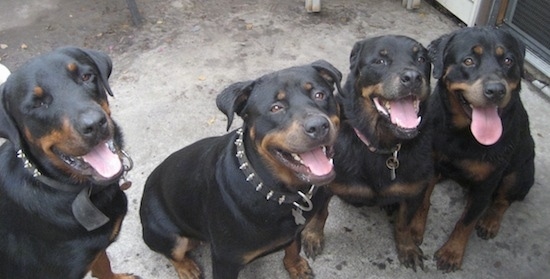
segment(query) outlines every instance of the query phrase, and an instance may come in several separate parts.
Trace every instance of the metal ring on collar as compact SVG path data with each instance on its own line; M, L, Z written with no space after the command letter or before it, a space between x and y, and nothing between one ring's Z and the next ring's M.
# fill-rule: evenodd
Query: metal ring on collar
M121 152L123 155L127 160L129 165L125 165L124 163L124 171L128 172L129 171L134 168L134 164L133 160L125 150L121 150Z
M296 202L293 202L293 205L302 210L307 212L312 210L313 209L313 205L309 197L305 194L300 191L297 192L307 204L307 207L304 206Z

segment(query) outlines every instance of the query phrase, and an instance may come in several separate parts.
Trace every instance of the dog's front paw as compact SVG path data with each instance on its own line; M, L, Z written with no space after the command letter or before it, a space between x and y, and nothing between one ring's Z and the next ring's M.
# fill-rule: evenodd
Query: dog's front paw
M183 260L179 261L173 261L172 259L172 264L173 264L177 272L180 279L199 279L201 275L201 272L197 264L192 260L188 258L184 258Z
M324 236L323 232L315 231L306 229L302 233L302 247L305 253L308 258L314 259L323 252L324 244Z
M423 260L426 259L424 255L422 250L415 244L409 245L398 245L398 258L401 263L408 268L412 268L416 272L418 266L423 270L425 270Z
M463 258L463 251L459 249L460 250L448 248L448 246L444 246L435 253L434 258L436 261L438 269L444 271L445 273L457 271L461 267Z
M292 263L289 263L285 262L285 267L287 271L289 274L290 278L295 279L311 279L315 278L313 272L308 263L306 259L299 257L301 258L297 261Z
M481 238L486 240L494 238L497 235L500 228L501 220L500 216L489 209L485 214L478 222L476 226L477 235Z

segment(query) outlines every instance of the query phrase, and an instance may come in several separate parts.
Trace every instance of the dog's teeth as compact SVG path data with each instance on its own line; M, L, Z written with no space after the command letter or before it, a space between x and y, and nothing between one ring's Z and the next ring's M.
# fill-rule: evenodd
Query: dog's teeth
M108 140L110 141L106 142L106 144L108 148L112 153L116 153L116 148L115 148L113 140Z
M302 159L301 158L298 154L293 153L291 154L293 158L293 159L301 163L302 163Z
M377 110L381 113L387 116L389 115L389 112L387 108L389 105L390 104L386 101L379 101L381 100L377 97L373 99L373 101Z
M325 147L327 146L323 146L322 149L323 153L326 155L327 148Z

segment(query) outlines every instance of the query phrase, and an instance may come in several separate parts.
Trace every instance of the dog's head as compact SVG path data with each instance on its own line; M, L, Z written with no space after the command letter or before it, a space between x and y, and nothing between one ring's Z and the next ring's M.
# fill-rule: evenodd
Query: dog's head
M0 135L14 144L17 149L22 149L27 157L45 175L57 178L62 177L68 182L77 183L88 181L95 183L110 183L119 177L123 170L120 157L122 137L112 118L106 94L112 95L108 80L112 67L110 58L106 54L95 51L71 47L59 49L31 60L9 76L6 82L0 88Z
M362 134L375 146L392 145L404 139L414 138L418 133L425 107L425 103L430 93L430 79L431 65L428 59L427 50L418 42L408 37L388 35L366 39L356 42L351 52L350 59L350 72L347 79L342 100L344 115L354 128Z
M236 113L243 119L247 137L244 141L250 140L253 144L255 149L268 167L273 175L286 184L293 186L301 186L307 183L322 185L331 181L335 175L332 164L333 146L339 126L339 112L333 93L335 83L338 88L341 80L341 73L333 66L324 60L320 60L308 65L290 68L268 74L256 80L235 83L227 88L217 96L217 107L228 116L228 130Z
M448 105L452 115L452 124L458 129L470 128L471 132L478 142L484 145L491 145L497 142L503 131L501 116L506 113L506 109L519 98L525 51L523 43L507 32L502 29L471 27L461 29L436 39L430 44L429 49L434 65L434 77L439 79L439 86L444 87L447 93Z

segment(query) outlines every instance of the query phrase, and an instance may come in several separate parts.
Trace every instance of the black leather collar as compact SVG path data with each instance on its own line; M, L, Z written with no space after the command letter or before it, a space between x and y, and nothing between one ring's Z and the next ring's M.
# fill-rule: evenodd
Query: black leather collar
M65 192L78 193L71 205L73 214L77 221L81 225L89 231L95 230L107 223L110 219L94 205L90 199L91 194L100 192L113 185L112 183L104 185L88 184L83 186L79 186L63 183L42 174L30 161L21 149L17 151L17 157L23 161L24 168L38 181L54 189ZM133 166L132 160L126 152L122 152L128 161L129 165L124 164L124 169L119 179L123 179L126 185L128 182L124 179L125 175Z

